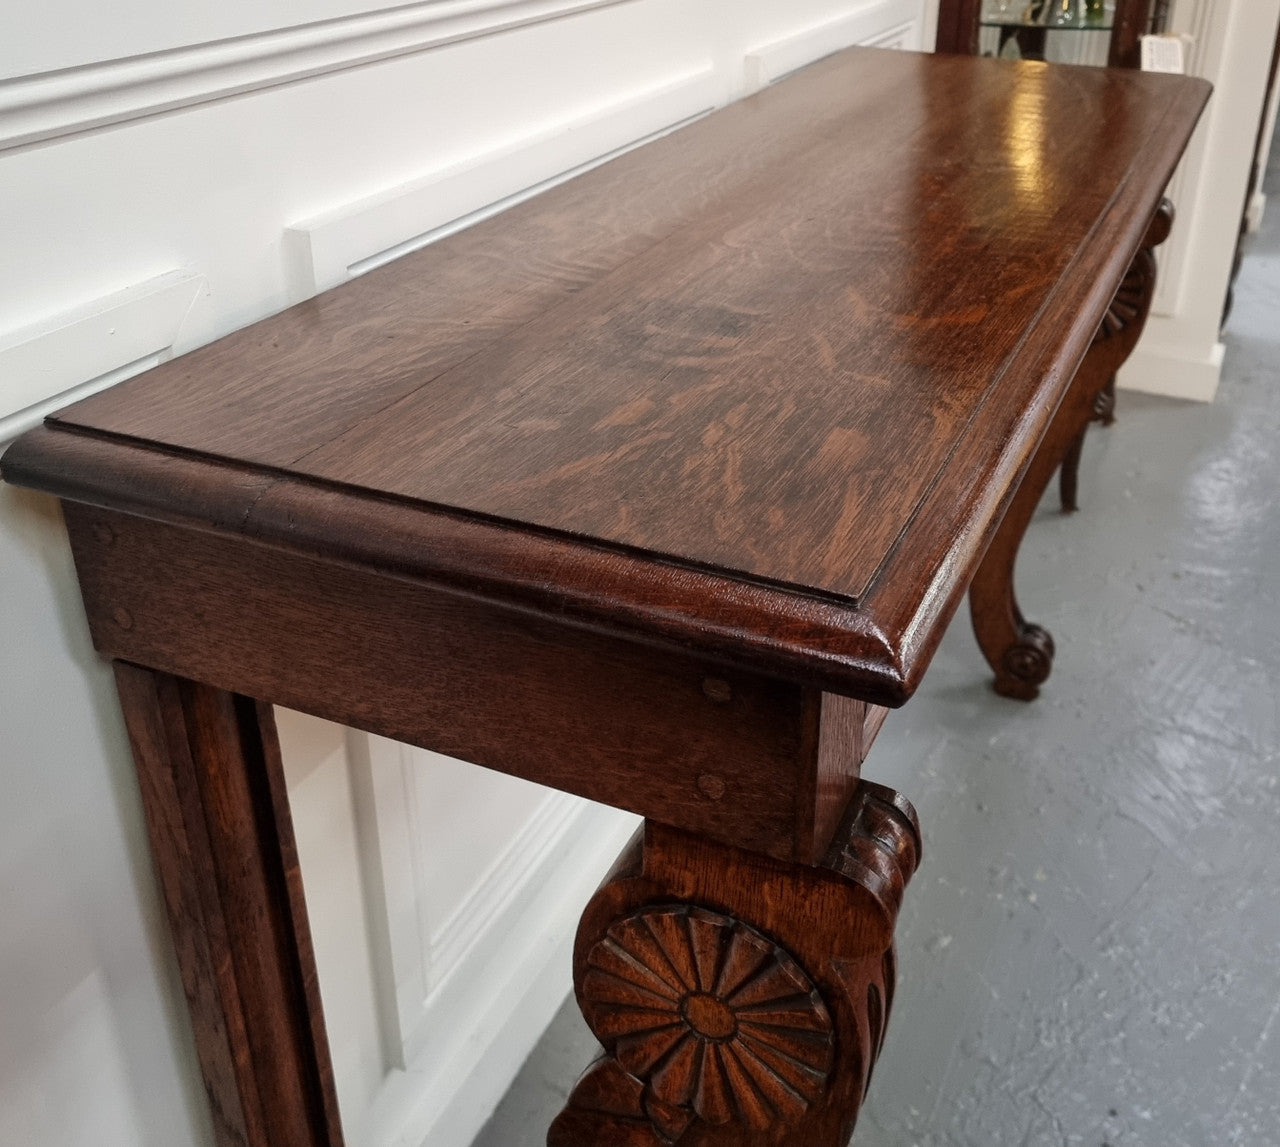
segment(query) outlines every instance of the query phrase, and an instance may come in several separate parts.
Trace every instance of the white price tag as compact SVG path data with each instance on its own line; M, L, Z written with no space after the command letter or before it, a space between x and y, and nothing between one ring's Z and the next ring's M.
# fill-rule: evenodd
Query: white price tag
M1180 35L1167 34L1165 35L1145 35L1141 37L1141 68L1145 71L1184 74L1186 70L1184 38Z

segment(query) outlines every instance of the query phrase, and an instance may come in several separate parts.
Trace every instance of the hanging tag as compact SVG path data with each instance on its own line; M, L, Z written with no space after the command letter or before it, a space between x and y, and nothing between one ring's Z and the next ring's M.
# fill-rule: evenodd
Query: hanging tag
M1144 71L1185 74L1186 70L1186 54L1187 38L1177 34L1153 34L1141 36L1141 67Z

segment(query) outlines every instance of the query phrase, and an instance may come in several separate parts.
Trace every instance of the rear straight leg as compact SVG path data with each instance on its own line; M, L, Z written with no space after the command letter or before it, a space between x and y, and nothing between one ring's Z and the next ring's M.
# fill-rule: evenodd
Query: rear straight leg
M547 1136L552 1147L846 1147L883 1040L894 987L893 930L904 889L920 859L920 838L915 813L903 797L883 787L861 782L821 866L788 863L705 840L673 828L648 821L584 912L575 949L574 977L577 1000L606 1054L584 1074Z
M341 1147L342 1137L298 862L271 706L201 684L117 661L114 669L139 777L154 861L172 932L219 1147Z

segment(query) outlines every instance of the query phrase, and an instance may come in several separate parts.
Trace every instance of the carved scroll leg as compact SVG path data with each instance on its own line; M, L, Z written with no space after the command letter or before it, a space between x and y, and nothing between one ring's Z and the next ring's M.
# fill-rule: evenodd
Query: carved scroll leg
M715 843L649 821L584 912L575 950L575 991L584 1015L606 1054L583 1076L547 1136L551 1147L846 1147L883 1038L894 985L893 929L903 893L921 855L915 811L899 794L864 781L857 790L823 866L794 865Z
M996 675L993 688L1002 696L1032 701L1051 671L1054 652L1053 639L1045 629L1024 619L1015 594L1015 565L1022 539L1050 479L1079 436L1081 423L1087 419L1093 396L1075 385L1061 405L1023 479L971 583L969 597L973 628L980 648Z
M342 1137L306 914L271 707L203 685L117 662L117 684L133 748L156 868L172 931L219 1147L341 1147Z
M1060 497L1063 512L1071 512L1077 509L1078 470L1084 438L1090 421L1109 426L1115 422L1116 374L1135 349L1146 323L1154 296L1156 283L1156 263L1153 250L1166 240L1172 228L1174 213L1173 204L1165 198L1155 213L1139 251L1120 286L1099 328L1073 385L1081 385L1093 392L1092 407L1061 464Z
M1143 242L1036 454L970 586L970 605L974 631L983 654L997 675L993 686L1000 695L1032 701L1051 672L1055 644L1046 630L1025 620L1018 605L1014 586L1015 560L1027 527L1055 470L1061 467L1060 492L1064 510L1075 510L1079 459L1087 427L1107 406L1105 396L1118 370L1138 342L1155 291L1155 246L1167 238L1173 219L1172 205L1166 199L1155 214Z

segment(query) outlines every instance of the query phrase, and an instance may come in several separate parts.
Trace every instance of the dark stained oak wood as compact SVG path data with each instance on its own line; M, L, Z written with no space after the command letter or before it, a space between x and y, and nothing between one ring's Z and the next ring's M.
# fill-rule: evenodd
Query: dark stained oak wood
M997 566L987 549L1020 538L1023 492L1086 415L1078 372L1208 95L1207 84L1185 78L852 50L388 267L69 408L14 443L0 463L4 478L62 498L94 642L115 662L221 1147L338 1147L341 1136L269 703L280 703L634 810L646 816L645 847L592 901L578 939L578 990L612 1057L585 1078L551 1135L563 1147L644 1144L835 1147L849 1134L878 1050L892 990L892 925L920 846L913 813L901 797L860 781L860 766L887 710L911 697L970 579ZM741 944L796 990L809 1074L779 1088L793 1055L747 1085L726 1059L693 1090L628 1053L617 1010L597 990L598 945L679 928L695 961ZM745 1024L736 1002L705 990L677 1004L699 1040L726 1041Z
M547 1138L550 1147L761 1147L786 1142L812 1147L846 1147L882 1043L895 988L893 930L903 892L921 858L920 832L913 808L898 793L864 782L851 801L830 852L821 866L789 866L718 846L658 824L647 824L585 910L575 946L574 980L577 999L606 1053L581 1079Z
M979 23L984 0L940 0L935 46L936 52L944 54L978 55Z
M1141 68L1141 37L1154 30L1163 30L1163 15L1157 18L1158 0L1119 0L1115 8L1114 24L1109 47L1108 65L1112 67Z
M1148 31L1163 32L1168 24L1167 0L1119 0L1114 13L1108 56L1108 66L1138 68L1141 63L1140 38ZM943 53L976 55L979 50L979 32L982 7L981 0L943 0L940 8L936 50ZM1064 511L1071 512L1077 508L1078 470L1084 435L1083 429L1064 456L1060 472L1061 503ZM1115 381L1113 376L1095 404L1094 420L1108 426L1114 424Z
M272 711L268 706L203 685L117 661L116 678L138 772L154 862L171 927L219 1145L341 1147L342 1138L301 882Z

